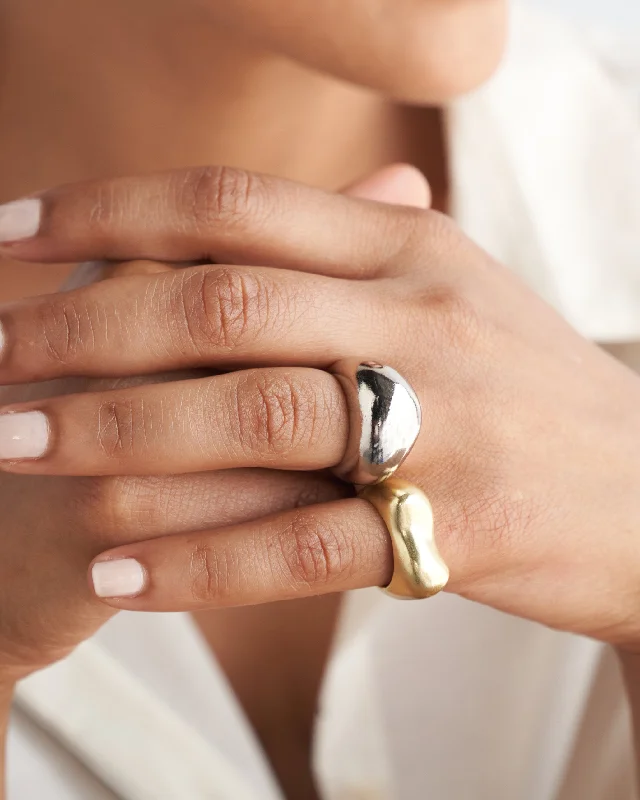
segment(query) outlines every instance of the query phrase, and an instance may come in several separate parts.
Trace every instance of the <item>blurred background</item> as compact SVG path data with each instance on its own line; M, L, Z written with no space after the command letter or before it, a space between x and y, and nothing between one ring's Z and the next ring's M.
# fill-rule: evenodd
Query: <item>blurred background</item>
M581 22L600 23L616 27L631 28L629 34L640 33L640 0L529 0L530 3L565 13Z

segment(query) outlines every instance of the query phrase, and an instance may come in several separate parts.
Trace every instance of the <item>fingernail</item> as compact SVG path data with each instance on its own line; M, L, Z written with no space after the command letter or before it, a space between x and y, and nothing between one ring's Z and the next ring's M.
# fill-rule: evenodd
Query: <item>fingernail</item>
M141 564L136 559L126 558L108 561L98 562L93 565L91 572L91 577L95 593L98 597L105 598L128 597L139 594L144 588L146 580L145 572Z
M25 412L7 413L0 414L0 460L36 459L44 455L48 447L50 432L47 417L42 412L36 411Z
M0 206L0 242L4 243L18 241L35 236L38 232L40 225L42 209L41 199L29 198L11 202Z

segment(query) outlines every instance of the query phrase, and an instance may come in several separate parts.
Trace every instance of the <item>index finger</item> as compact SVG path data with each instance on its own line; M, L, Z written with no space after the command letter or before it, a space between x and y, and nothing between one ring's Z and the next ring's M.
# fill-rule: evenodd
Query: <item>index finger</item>
M425 212L412 207L390 206L357 197L334 194L282 179L225 167L202 167L148 175L71 184L0 207L0 242L13 258L41 262L67 262L98 260L220 261L231 264L263 264L342 277L368 277L374 275L401 250Z

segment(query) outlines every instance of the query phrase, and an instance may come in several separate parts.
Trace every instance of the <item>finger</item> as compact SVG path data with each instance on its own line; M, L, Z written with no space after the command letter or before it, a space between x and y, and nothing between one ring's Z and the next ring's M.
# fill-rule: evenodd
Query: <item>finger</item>
M53 262L139 259L276 265L286 268L340 276L363 277L374 274L403 247L423 212L407 207L394 207L322 191L280 179L229 168L207 167L129 178L122 178L69 185L0 207L0 240L15 259Z
M112 546L116 543L136 542L164 535L227 526L250 521L270 514L346 497L351 493L350 487L324 472L293 472L253 469L239 469L216 472L155 477L125 476L78 479L33 478L41 481L56 480L55 501L63 519L66 515L65 506L73 509L74 525L84 530L104 546Z
M171 270L170 266L157 262L140 260L140 261L114 263L103 261L86 262L78 265L61 287L61 291L69 291L100 282L108 278L133 274L152 274Z
M52 398L3 408L0 418L0 467L5 471L36 474L73 475L106 475L173 474L246 467L304 470L326 469L339 463L347 446L348 419L345 396L336 378L324 371L300 368L279 368L236 372L201 379Z
M142 611L182 611L253 604L304 597L388 584L392 569L392 555L389 535L381 518L367 501L355 498L295 510L220 530L161 538L113 549L99 556L90 567L90 582L96 595L114 607Z
M165 263L148 260L135 260L113 263L105 262L103 279L142 275L154 275L173 271L173 267Z
M386 167L347 187L343 192L348 196L396 205L404 205L424 209L430 208L432 198L431 190L429 184L423 174L417 169L409 165L399 164Z
M60 294L27 299L6 307L0 314L0 383L6 384L78 375L91 376L134 375L194 367L234 367L247 364L303 364L325 367L345 355L345 341L351 352L367 354L377 341L390 341L383 333L388 314L380 306L380 294L369 284L269 268L208 266L143 274L134 273ZM375 317L376 342L372 341L371 327L361 321ZM376 345L374 354L379 360L384 355Z

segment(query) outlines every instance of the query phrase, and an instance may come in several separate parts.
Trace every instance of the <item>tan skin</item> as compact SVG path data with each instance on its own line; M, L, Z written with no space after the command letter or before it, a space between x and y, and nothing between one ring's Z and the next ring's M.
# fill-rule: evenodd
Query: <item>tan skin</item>
M0 162L5 200L62 181L200 163L225 163L282 175L329 188L339 187L389 161L412 161L432 179L437 206L444 206L446 191L438 114L427 111L407 111L398 103L314 73L259 46L299 57L402 98L439 101L486 78L500 53L502 4L479 0L449 4L411 1L394 4L399 28L375 37L348 37L350 29L341 16L338 30L326 5L309 3L309 26L295 42L282 42L270 25L291 8L240 0L228 4L201 3L180 12L169 2L157 12L142 6L54 3L42 7L43 15L27 14L18 2L5 5L3 25L10 79L3 86ZM313 709L339 601L331 595L294 604L198 613L199 624L226 669L290 797L314 797L308 754ZM57 652L42 653L36 630L24 632L5 669L8 679L54 658L91 632L109 613L87 597L88 605L67 629ZM123 532L122 517L110 532L107 517L86 541L87 514L72 521L85 537L61 584L82 594L78 567L106 548L142 537L138 527ZM33 526L27 512L32 491L49 492L53 511L60 489L75 492L78 480L17 475L3 478L6 496L24 495L24 509L13 501L14 525ZM308 496L308 488L283 491L275 507L261 506L258 490L254 507L237 509L225 521L198 506L193 529L251 519ZM407 30L427 30L435 39L415 43L415 69L394 70L399 44L406 50ZM106 481L96 495L90 510L108 509L115 483ZM324 9L330 49L313 38L319 24L314 9ZM474 591L477 598L496 603L491 587L479 579ZM389 566L384 557L367 582L384 582ZM258 693L248 663L262 664L263 691ZM608 620L601 623L613 626L611 638L634 639L631 632ZM29 289L33 291L38 268L21 266L13 274L30 274ZM357 50L362 39L375 42L377 58ZM49 267L39 273L51 290L59 274ZM514 598L514 611L536 617L523 598ZM321 498L336 496L335 484L322 483ZM449 35L459 46L437 49L432 41L446 42ZM255 21L255 30L239 30L240 18ZM225 82L206 83L201 75L225 75ZM560 627L581 628L575 620L556 620ZM462 62L448 62L452 52L465 52ZM177 532L168 512L161 526ZM357 4L348 16L358 32ZM61 512L57 524L67 530L71 522ZM305 660L290 658L292 641ZM74 88L59 102L59 86ZM429 25L416 26L416 20L430 14ZM246 635L228 637L230 627ZM140 491L152 506L154 495ZM308 625L311 612L317 621L313 629ZM478 35L479 23L491 35ZM100 30L99 39L85 33ZM174 35L179 21L182 36Z
M8 200L48 185L102 175L131 173L192 163L229 163L274 173L330 188L341 187L384 163L409 160L429 175L439 206L445 205L445 165L438 113L427 109L409 109L364 90L309 71L295 63L244 44L244 37L221 36L214 19L202 31L201 16L180 18L181 36L157 8L149 5L87 3L43 2L37 14L21 3L3 3L0 22L3 38L3 81L0 99L0 200ZM264 745L284 786L293 797L313 797L308 748L317 692L339 602L337 595L295 603L197 614L198 623L217 654ZM56 289L69 268L15 265L5 257L0 292L4 300ZM5 479L0 491L14 497L16 478ZM30 491L39 488L18 478L27 508ZM250 664L261 664L259 694ZM217 81L215 75L235 73L236 81ZM247 635L228 637L230 624ZM169 71L164 48L170 48L172 57ZM89 629L105 617L99 610ZM470 82L482 80L485 67ZM102 547L94 544L88 558ZM70 522L61 515L60 528ZM310 609L316 622L309 626Z

